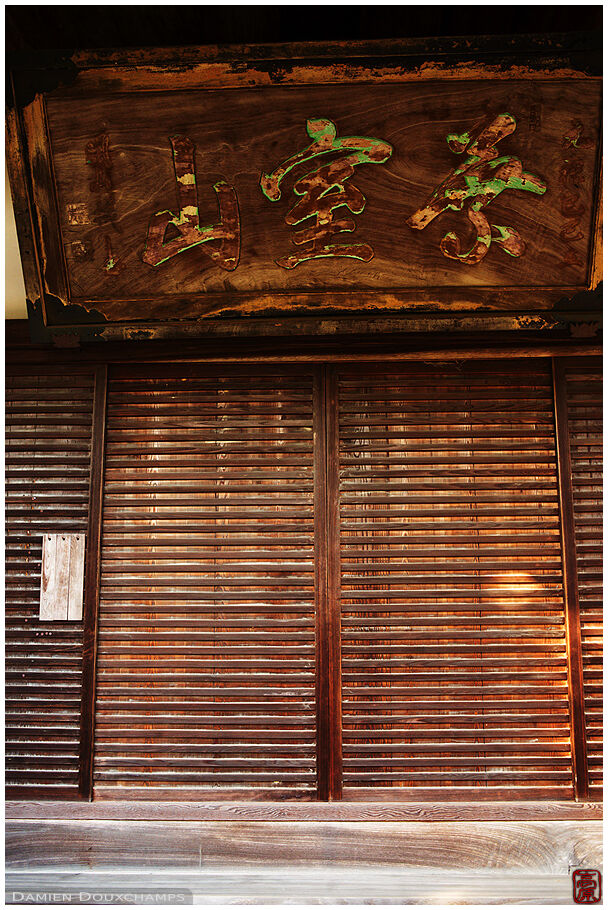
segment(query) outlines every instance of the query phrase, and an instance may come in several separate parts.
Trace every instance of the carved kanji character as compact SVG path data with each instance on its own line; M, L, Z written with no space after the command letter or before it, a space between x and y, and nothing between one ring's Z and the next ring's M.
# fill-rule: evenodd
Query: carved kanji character
M170 139L172 148L179 206L179 216L165 210L153 216L149 224L143 261L152 266L157 266L178 254L192 248L203 245L203 251L222 269L232 271L237 267L240 254L240 220L237 197L234 188L222 179L213 185L217 198L219 213L219 223L201 227L200 222L194 163L194 146L191 140L184 136L175 136ZM165 234L171 224L180 235L164 243Z
M525 245L518 232L512 227L489 223L482 210L506 189L517 189L543 195L547 187L537 176L523 171L521 159L508 156L498 157L497 144L516 130L516 120L511 114L499 114L475 139L467 132L461 135L451 134L446 137L449 147L456 154L467 153L467 157L433 193L427 204L412 215L407 222L413 229L422 230L446 210L465 211L476 232L476 239L468 251L462 252L460 238L453 232L447 233L441 241L440 248L445 256L472 265L484 259L493 241L511 256L520 257L525 250Z
M86 162L93 170L93 178L90 182L89 187L92 193L112 190L112 163L109 144L109 137L107 133L101 133L92 140L87 142L85 148L85 158Z
M313 217L315 222L296 232L293 243L304 248L300 251L275 260L281 267L291 269L305 261L321 258L346 257L369 261L373 256L373 249L366 243L341 244L328 242L337 234L354 232L355 222L349 218L334 220L334 211L344 206L355 215L364 211L366 200L360 190L347 182L353 176L355 167L361 164L382 164L392 155L392 147L387 143L374 138L358 137L337 138L335 123L326 119L309 119L307 123L307 133L313 141L308 147L286 160L270 174L262 174L260 182L263 193L273 202L281 198L281 182L297 166L331 153L342 153L341 157L335 157L327 163L322 163L296 181L292 190L299 198L285 217L286 224L297 225Z

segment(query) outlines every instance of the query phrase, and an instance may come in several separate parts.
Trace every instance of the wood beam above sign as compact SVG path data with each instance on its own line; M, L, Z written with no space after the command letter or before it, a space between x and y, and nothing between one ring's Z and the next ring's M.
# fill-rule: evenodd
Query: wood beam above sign
M219 317L332 313L530 311L551 309L596 286L601 80L537 50L538 66L512 55L511 66L490 64L480 52L466 63L433 48L422 66L418 41L412 60L406 48L375 46L376 58L350 47L298 61L283 70L272 54L238 52L167 59L136 52L132 62L81 54L71 60L69 74L47 91L31 91L32 75L15 74L17 106L9 115L10 160L30 304L48 326L88 324L102 335L108 326L186 325Z

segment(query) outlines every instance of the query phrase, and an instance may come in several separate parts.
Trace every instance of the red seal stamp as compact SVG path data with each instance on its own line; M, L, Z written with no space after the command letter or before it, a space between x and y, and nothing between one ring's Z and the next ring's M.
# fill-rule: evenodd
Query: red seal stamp
M573 885L573 899L576 904L595 904L600 902L601 898L601 873L595 869L578 869L573 871L572 875Z

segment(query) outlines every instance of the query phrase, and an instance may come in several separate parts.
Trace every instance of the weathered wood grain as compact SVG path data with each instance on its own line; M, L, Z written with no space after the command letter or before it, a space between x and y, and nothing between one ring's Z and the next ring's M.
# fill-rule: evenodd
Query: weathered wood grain
M83 595L85 552L85 535L70 535L69 574L67 620L80 621L83 617Z
M361 862L376 865L398 864L406 870L427 867L481 871L496 869L559 874L570 868L601 865L601 822L525 822L475 823L421 822L381 824L375 823L258 823L188 822L11 821L7 826L6 864L9 871L71 868L73 872L94 869L152 869L157 866L195 870L226 863L254 866L258 864L345 864Z
M540 80L551 74L560 78L587 79L594 70L587 43L574 41L569 34L547 35L511 35L507 41L503 35L416 38L357 41L292 42L288 44L208 46L198 47L112 49L114 68L108 72L107 52L96 50L74 51L72 60L77 68L70 90L75 95L95 89L127 89L135 84L140 91L162 90L178 81L180 88L263 86L277 84L301 85L344 81L363 82L389 80L401 82L439 79L461 80L493 75L506 78L521 76Z
M6 819L129 820L174 821L311 821L386 822L425 821L483 821L602 820L603 804L599 802L576 803L572 802L496 801L492 802L410 803L274 802L261 801L241 803L226 801L217 802L125 801L98 800L90 802L28 800L7 802L5 808Z
M65 611L56 596L57 546L58 534L49 535L43 535L40 597L39 614L39 620L60 620L65 619Z
M52 155L58 191L64 245L73 301L86 301L112 319L186 317L204 313L204 295L213 294L350 288L367 291L391 288L458 287L586 286L591 243L599 90L594 84L486 80L454 83L444 90L440 107L433 85L326 86L239 90L229 92L230 121L226 122L226 95L220 91L204 92L202 106L195 94L174 92L169 105L163 95L97 96L64 104L58 94L48 100ZM305 262L289 272L274 263L292 249L291 230L283 220L294 199L287 187L280 201L272 203L260 192L259 176L307 145L306 119L317 116L333 119L340 135L365 135L388 141L395 151L385 164L359 167L351 181L368 200L350 240L372 244L374 255L369 263L343 258ZM539 175L549 187L544 196L508 190L486 210L492 221L515 226L529 247L521 258L511 258L493 244L483 261L472 267L444 258L438 243L449 229L463 235L463 216L447 212L422 231L413 231L405 222L459 162L445 142L447 132L461 132L506 109L514 113L518 129L498 146L499 153L520 157L525 169ZM141 261L149 219L156 212L177 207L169 136L184 134L195 143L199 206L205 224L217 218L212 184L221 178L236 188L243 226L240 265L227 277L198 246L154 268ZM565 261L571 244L559 237L562 226L559 176L563 161L563 139L575 117L582 122L589 146L579 148L582 216L579 266ZM108 135L112 169L112 214L95 214L97 194L91 191L91 168L85 164L85 147L104 129ZM106 270L107 253L103 237L108 231L122 268ZM68 224L68 206L78 206L88 224Z
M41 621L82 621L82 610L85 540L84 535L72 534L45 534L42 538L42 561L39 617Z
M65 302L68 297L67 275L63 255L61 231L57 205L55 180L52 169L52 162L49 152L49 138L45 104L42 95L38 95L21 113L21 121L24 153L26 157L27 174L30 191L30 211L33 224L41 282L39 297L46 316L46 294L54 295ZM18 223L18 232L22 231Z
M325 866L316 865L306 868L290 866L249 868L240 866L215 867L197 872L165 872L162 876L148 871L142 881L141 872L133 873L7 873L6 878L6 903L13 903L24 892L46 892L75 895L74 903L84 893L92 894L126 892L132 895L159 893L164 896L180 892L180 901L191 896L196 905L305 903L309 905L362 904L418 905L455 904L498 905L511 904L516 906L570 904L572 897L572 879L570 873L475 872L429 869L408 870L398 866L371 867L367 865Z
M16 222L19 226L18 231L18 241L26 295L28 299L35 300L40 294L41 282L37 258L33 224L27 187L26 162L18 114L14 108L6 111L6 168L10 176L11 198Z
M70 556L71 546L70 535L62 534L57 534L56 539L55 568L54 590L53 595L56 605L57 614L55 618L60 618L63 620L68 620L70 577Z
M544 141L548 107L534 103L550 87L559 94L563 85L584 99L561 134L553 137L554 160L560 163L556 179L558 185L564 161L563 143L567 135L578 135L579 114L593 94L598 96L600 82L595 49L588 54L583 43L565 36L527 36L523 38L476 38L420 39L374 42L311 43L274 46L132 49L127 52L84 51L73 54L61 79L61 88L44 97L47 85L40 61L23 55L13 76L18 109L15 119L9 111L9 157L20 239L28 270L28 296L46 316L47 324L65 323L61 303L88 301L94 308L94 294L103 299L103 280L100 292L80 285L65 257L56 214L52 143L46 121L45 103L57 103L67 111L89 106L92 100L131 100L123 106L129 118L134 107L146 106L152 98L204 97L206 106L213 97L227 99L229 109L237 93L250 98L278 91L313 96L320 90L343 93L382 90L436 93L436 85L444 84L449 105L465 86L490 87L498 84L511 100L510 88L515 86L514 101L522 100L516 86L524 85L533 102L520 125L518 141L523 138L523 129ZM344 311L455 310L461 309L546 310L565 296L571 299L583 287L596 287L598 256L594 251L592 263L583 238L570 232L555 255L565 268L548 270L550 287L536 283L532 299L524 284L511 280L522 260L509 261L504 253L505 282L491 285L470 274L457 286L450 279L451 262L440 255L439 282L443 287L427 288L416 271L423 259L417 254L408 268L413 278L401 289L390 283L390 292L377 288L378 255L366 265L355 260L339 261L321 260L297 266L284 290L268 281L250 291L240 291L231 279L241 270L245 288L255 270L241 265L225 284L218 266L192 265L186 280L203 280L199 292L178 295L162 300L172 279L162 285L152 282L143 293L149 300L146 308L139 290L139 301L133 301L133 284L123 302L116 302L121 320L126 306L139 318L149 319L148 327L162 326L179 335L186 327L180 320L189 313L195 316L307 313ZM112 156L112 141L106 121L97 120L80 150L73 148L70 153L87 174L90 200L96 218L109 216L110 231L101 223L96 248L76 236L63 237L69 256L81 266L92 266L91 257L98 257L109 288L108 304L126 264L117 247L121 225L113 197L125 195L115 182L125 161ZM89 334L83 323L98 320L98 331L111 338L112 328L129 326L128 321L105 325L99 309L89 315L84 309L71 313L77 334ZM109 157L101 185L85 157L107 143ZM213 219L216 201L211 182L204 184L197 163L200 207ZM370 244L370 238L362 237L362 230L375 221L370 196L364 213L356 219L357 229L351 240ZM546 195L541 198L560 221L559 232L568 229L562 210L569 200ZM87 213L87 202L68 202L76 230ZM406 181L419 170L420 157L416 149L406 162ZM23 159L27 159L26 174L13 165L20 159L19 117L24 128ZM193 258L196 263L212 262L198 247L172 260ZM493 92L479 108L483 117L496 115L491 103L502 96ZM32 249L32 220L36 220L35 229L41 277L38 281ZM575 153L580 162L590 154L589 137L586 132ZM546 231L535 222L536 248L546 250ZM372 268L371 276L364 269L361 279L351 280L348 266ZM578 228L593 216L585 204L576 216ZM319 282L316 274L324 263L334 270ZM588 265L583 284L575 277L573 269L585 271L584 258ZM169 148L169 136L164 143L152 140L159 152ZM225 136L223 152L232 144L234 150L233 134ZM158 188L166 200L166 172ZM274 213L275 219L285 231L284 214ZM389 243L393 233L385 231L379 245ZM446 112L443 99L436 122L440 123ZM437 178L428 176L427 190L437 186ZM250 239L250 252L259 257L258 245ZM251 150L248 135L242 145L247 157ZM511 227L527 230L529 218ZM566 111L560 98L552 113ZM438 228L437 239L450 225L439 231L440 218L429 229ZM200 333L201 325L186 326L190 333ZM449 157L444 140L440 141L442 155ZM310 273L293 283L302 268ZM538 283L538 268L528 269ZM41 93L31 102L37 84ZM596 181L596 166L592 166L592 182ZM584 186L582 194L587 200L589 187ZM296 152L292 142L285 154ZM175 192L167 204L174 208ZM426 237L427 229L419 234L418 241ZM587 164L583 183L589 182ZM324 287L324 298L315 288ZM125 148L113 147L123 156ZM369 173L383 169L366 167ZM510 196L529 196L515 191ZM273 241L278 241L269 222ZM596 228L595 247L600 244ZM329 115L318 111L312 117ZM530 162L521 158L527 169Z

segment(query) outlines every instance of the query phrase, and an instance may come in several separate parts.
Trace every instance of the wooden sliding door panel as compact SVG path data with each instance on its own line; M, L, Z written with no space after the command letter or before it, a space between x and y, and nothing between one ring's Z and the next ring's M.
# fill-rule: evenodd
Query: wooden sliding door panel
M569 450L571 470L574 528L583 671L583 687L589 785L589 794L592 799L602 798L602 510L602 377L601 362L581 360L580 364L572 361L561 361L567 409Z
M573 742L587 742L592 798L599 798L601 781L600 546L600 377L595 365L561 361L555 394L567 403L557 415L559 427L567 423L569 509L559 477L551 361L532 359L307 368L183 365L117 367L112 370L108 400L98 652L94 778L98 798L424 800L573 799ZM570 692L561 521L571 527L573 518L584 687L585 728L570 716L579 709Z
M190 364L166 367L114 369L109 382L97 679L97 700L94 780L98 798L314 798L316 785L315 726L315 623L313 407L313 373L253 367L219 373Z
M87 530L91 466L94 374L41 373L7 375L6 380L6 670L6 782L9 795L16 798L77 798L78 788L83 642L83 620L53 620L40 618L42 535L57 535L61 546L69 547L69 535L81 535L81 542ZM68 577L63 580L66 593Z
M572 798L572 780L556 452L551 369L548 361L473 361L339 370L338 374L344 787L344 799L421 799Z

